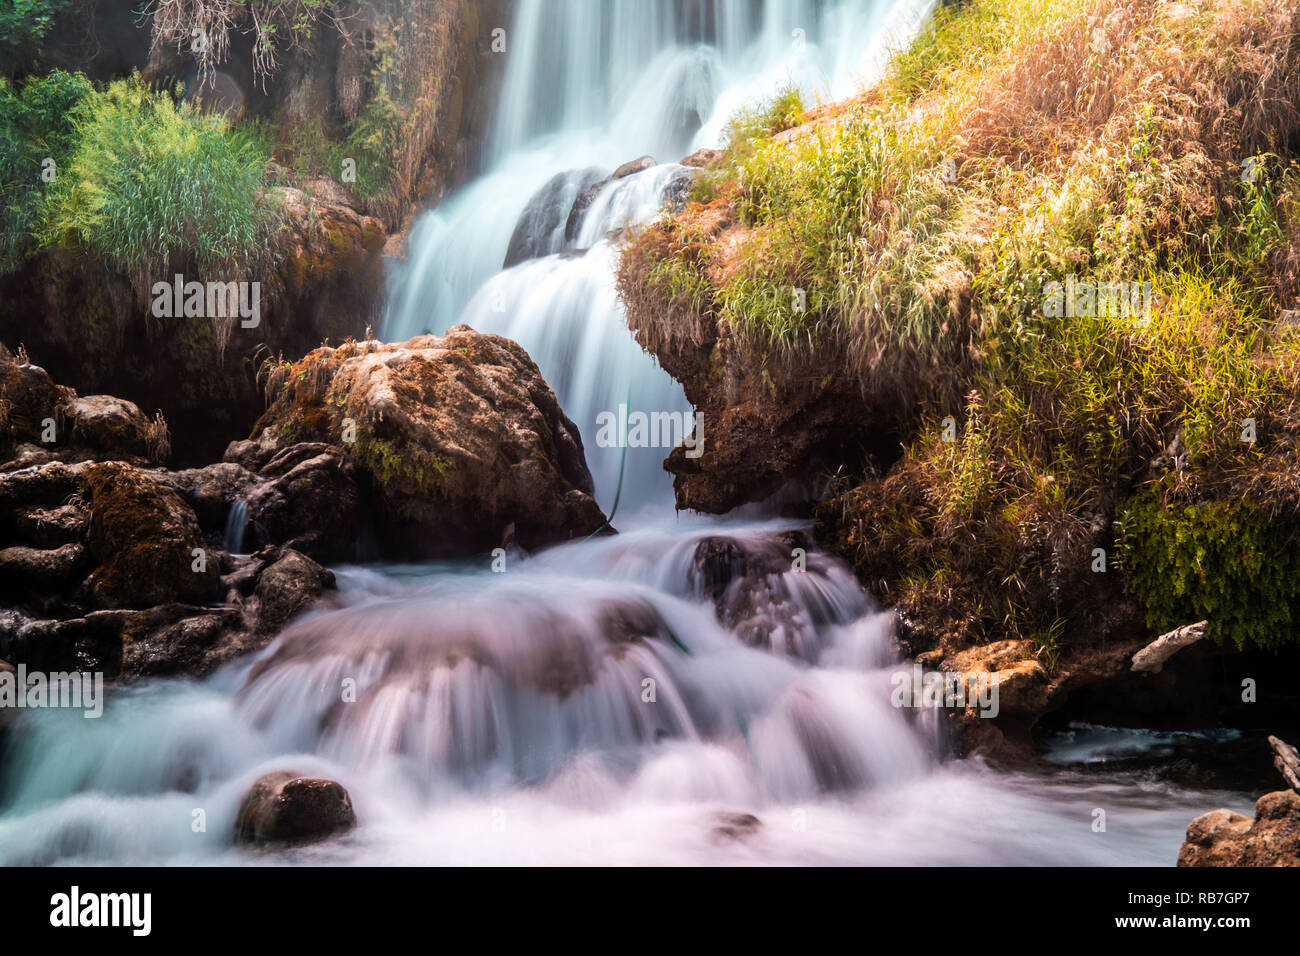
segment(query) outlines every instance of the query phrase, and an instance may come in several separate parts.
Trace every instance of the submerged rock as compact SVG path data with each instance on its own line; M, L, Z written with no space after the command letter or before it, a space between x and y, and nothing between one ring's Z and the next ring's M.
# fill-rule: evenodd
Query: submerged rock
M245 845L301 844L317 842L356 827L356 817L347 790L337 782L328 779L305 777L294 772L278 771L264 775L256 781L244 797L235 823L235 841Z

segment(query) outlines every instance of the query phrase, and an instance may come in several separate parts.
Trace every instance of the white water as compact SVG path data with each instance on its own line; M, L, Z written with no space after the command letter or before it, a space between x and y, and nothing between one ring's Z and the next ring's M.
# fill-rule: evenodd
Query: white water
M672 516L662 448L629 452L619 527L630 509L659 509L622 536L555 548L494 574L476 564L341 569L339 607L295 622L269 648L205 681L151 681L113 691L100 721L58 711L26 712L0 772L0 863L585 863L1172 864L1191 816L1219 806L1250 810L1242 794L1188 791L1137 773L1001 774L972 761L942 761L937 716L890 706L890 675L903 666L891 646L889 617L876 610L842 564L812 553L806 571L770 570L742 628L723 627L692 569L697 545L713 534L784 561L774 525L706 524ZM930 2L702 1L705 24L679 19L674 4L652 0L521 0L487 174L418 222L385 324L389 339L463 322L513 337L528 349L583 432L601 503L610 508L622 456L594 444L594 415L626 401L640 410L687 410L679 388L634 345L612 286L617 229L652 219L684 153L717 140L727 115L792 80L814 95L843 96L876 65L883 46ZM230 846L239 799L261 773L285 769L331 777L348 787L361 824L352 834L309 849L254 855ZM664 163L611 184L593 203L574 238L538 206L536 248L552 254L500 269L527 201L559 172L613 167L648 152ZM549 200L566 212L579 188L561 180ZM1086 762L1087 741L1076 735L1061 759ZM1092 832L1096 807L1107 810L1107 832ZM356 702L343 701L344 679L357 682Z
M6 792L0 823L0 864L325 862L403 864L482 863L1172 863L1188 819L1208 807L1249 808L1238 794L1185 792L1135 775L1005 775L971 762L939 762L936 712L897 709L890 705L890 676L902 667L891 647L889 616L876 611L841 564L812 553L806 570L774 574L755 611L777 647L751 648L720 626L692 564L700 540L721 533L754 552L772 548L773 526L703 526L650 530L554 549L501 574L468 567L353 568L341 571L342 607L294 623L273 645L206 682L158 681L116 691L100 721L75 713L29 712L5 770ZM354 833L316 848L252 856L229 845L239 799L259 774L282 768L332 777L349 789L361 824ZM748 834L729 835L717 829L736 813L753 814L760 823ZM1092 833L1093 808L1107 810L1107 833ZM356 702L343 702L346 678L357 681ZM193 832L194 810L206 814L206 832ZM655 681L654 701L645 700L645 679Z
M684 172L675 162L701 146L720 146L726 121L741 107L760 102L788 84L800 88L808 104L848 96L879 70L886 52L918 24L934 0L698 0L521 0L508 32L505 73L484 174L420 219L411 232L408 259L395 273L383 333L391 341L428 331L438 333L459 322L515 339L529 352L583 434L600 504L609 510L617 488L621 455L595 455L596 415L626 401L634 411L689 412L682 390L629 337L612 278L616 250L607 232L648 222L658 215L664 186ZM558 175L596 168L605 174L645 154L662 165L641 175L611 183L589 209L580 234L564 241L563 230L575 189L547 194L561 228L543 247L566 255L535 259L501 272L514 231L531 199ZM668 500L670 482L660 465L668 449L629 449L621 510L626 513Z

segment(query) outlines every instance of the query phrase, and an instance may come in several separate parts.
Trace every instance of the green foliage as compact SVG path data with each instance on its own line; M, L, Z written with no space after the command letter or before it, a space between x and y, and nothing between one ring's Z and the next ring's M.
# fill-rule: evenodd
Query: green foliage
M109 259L143 290L181 265L209 280L238 278L264 254L274 223L274 206L262 196L267 156L262 138L231 128L222 116L201 114L187 104L178 106L170 94L149 89L134 76L87 95L72 112L77 144L47 201L44 240L78 247Z
M6 80L0 78L0 182L3 205L0 209L0 272L17 268L36 245L34 234L40 225L45 195L45 183L42 174L53 175L63 168L73 144L72 111L91 90L91 84L83 75L56 71L45 77L27 79L18 90Z
M371 93L358 117L353 122L338 158L345 156L356 161L356 178L353 189L361 198L374 199L392 183L397 162L397 152L403 140L402 131L406 111L400 101L402 82L401 68L403 53L396 31L380 30L375 33L375 62L370 75Z
M29 68L36 59L42 41L53 25L56 17L68 4L68 0L0 0L0 74L11 77Z
M1300 551L1262 511L1249 502L1216 501L1166 507L1157 488L1134 496L1124 514L1122 544L1132 591L1146 611L1147 623L1157 634L1204 619L1209 622L1208 635L1220 640L1231 638L1239 648L1250 642L1267 649L1294 641L1294 628L1300 617Z

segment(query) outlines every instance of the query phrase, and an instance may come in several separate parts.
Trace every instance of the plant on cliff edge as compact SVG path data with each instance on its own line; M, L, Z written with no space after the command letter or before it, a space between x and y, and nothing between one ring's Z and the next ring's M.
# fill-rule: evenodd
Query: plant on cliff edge
M49 192L42 235L46 241L74 246L105 258L130 278L143 302L154 282L169 279L171 270L187 269L200 281L239 279L269 254L269 240L275 224L274 206L262 194L267 158L261 140L232 128L222 116L201 114L187 104L178 105L168 93L149 89L134 76L87 95L72 112L76 142L64 171Z

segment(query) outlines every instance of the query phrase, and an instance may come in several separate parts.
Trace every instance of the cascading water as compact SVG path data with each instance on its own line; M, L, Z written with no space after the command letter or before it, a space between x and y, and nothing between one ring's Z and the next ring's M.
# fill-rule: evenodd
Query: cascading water
M687 3L676 0L520 0L508 37L507 65L485 174L417 222L410 237L408 259L394 277L383 333L391 341L465 322L480 331L495 332L517 340L532 356L582 433L601 505L611 507L623 457L596 454L598 415L626 403L630 410L680 415L690 410L681 390L630 338L614 288L615 230L647 223L657 216L666 194L682 190L691 172L673 161L702 146L719 145L729 116L791 84L810 102L849 95L879 67L884 54L925 16L934 0L709 0ZM670 482L660 467L666 448L629 448L622 506L626 512L665 500ZM645 154L661 161L655 168L608 182L580 218L570 214L580 191L622 164ZM534 257L513 265L524 251Z
M718 138L727 113L790 80L825 96L843 96L930 1L519 0L488 173L417 224L384 328L389 339L463 322L515 338L530 352L583 432L601 503L608 509L624 467L624 502L660 513L617 536L568 545L512 562L504 575L478 565L340 568L338 606L297 620L265 649L200 682L167 679L113 689L101 720L58 709L26 712L0 767L0 863L250 863L230 839L241 796L261 774L282 769L334 778L349 790L361 824L355 832L315 847L257 855L257 862L456 863L1172 863L1188 819L1209 807L1250 808L1241 794L1194 792L1130 775L993 773L974 761L941 761L938 712L890 706L894 675L909 672L892 646L890 615L877 611L843 564L813 552L796 568L788 525L672 519L663 448L620 450L594 441L596 415L624 404L641 410L690 411L679 389L633 342L613 288L618 229L648 221L689 173L668 161L607 182L575 220L574 203L619 164L647 153L667 161ZM1107 807L1109 837L1091 832L1092 807ZM750 573L735 577L732 555L748 555ZM1088 747L1081 730L1070 753Z
M41 711L20 734L7 763L0 826L0 864L241 862L249 859L229 843L240 798L258 775L283 768L337 779L349 790L362 825L354 834L318 847L259 857L263 862L773 863L1169 863L1189 815L1207 806L1242 806L1241 798L1096 777L995 775L974 764L938 761L936 712L893 708L889 689L902 667L890 645L890 615L876 612L842 564L813 553L806 569L766 575L763 600L749 602L747 627L728 630L708 600L710 576L698 557L702 545L722 541L752 554L783 552L776 525L637 531L544 552L502 575L484 569L374 568L341 571L341 608L302 618L265 650L204 682L162 681L119 689L98 721L71 712ZM1098 840L1088 827L1099 800L1108 808L1110 839ZM193 832L194 810L204 810L206 830Z
M223 544L224 550L231 554L242 554L244 537L248 522L248 513L247 502L242 499L237 499L231 503L224 535Z

